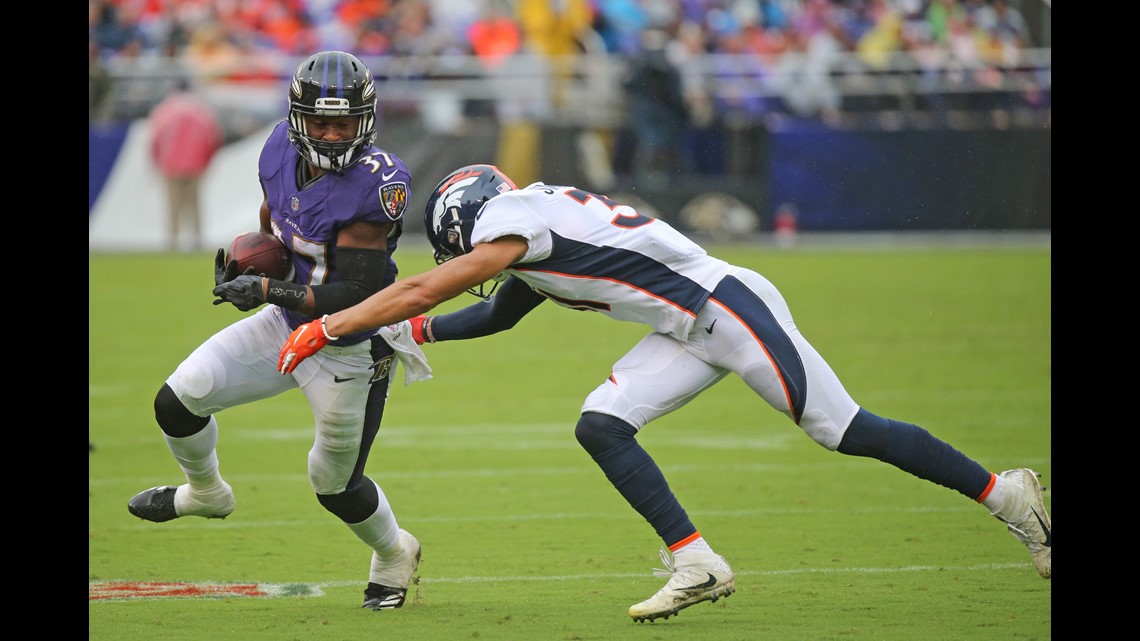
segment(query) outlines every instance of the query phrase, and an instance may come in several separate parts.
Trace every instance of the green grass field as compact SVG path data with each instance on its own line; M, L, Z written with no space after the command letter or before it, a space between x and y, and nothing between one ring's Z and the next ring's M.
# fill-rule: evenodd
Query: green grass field
M90 641L219 641L474 640L483 641L1022 640L1051 638L1051 583L1038 577L1025 550L985 509L950 490L917 479L880 462L828 452L730 377L688 406L648 426L638 438L660 464L693 521L735 570L737 594L650 624L633 624L625 610L660 588L658 538L612 487L572 436L580 403L647 329L544 305L507 334L425 347L435 378L405 387L400 370L367 471L385 490L403 527L415 533L425 547L418 580L402 610L378 612L359 609L371 552L316 501L306 478L306 456L312 440L311 413L299 391L220 413L220 468L237 496L237 510L225 521L189 518L156 525L129 515L126 501L142 488L184 481L153 420L153 394L178 363L209 335L243 315L231 306L212 306L212 255L92 255L89 264L89 432L96 449L89 457L89 580L93 588L106 582L256 583L276 590L264 598L238 596L89 600ZM856 400L879 415L919 424L993 470L1032 466L1051 490L1051 253L1049 248L828 248L788 250L712 246L711 253L766 274L784 292L802 332L829 361ZM431 267L427 246L409 243L395 254L405 275ZM448 311L475 300L465 295L440 308Z

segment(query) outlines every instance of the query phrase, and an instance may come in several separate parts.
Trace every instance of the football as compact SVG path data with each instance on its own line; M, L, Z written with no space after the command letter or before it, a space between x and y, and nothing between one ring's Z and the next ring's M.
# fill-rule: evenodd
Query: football
M244 274L249 267L254 268L252 273L286 281L291 275L291 257L284 244L274 234L263 232L247 232L236 237L230 245L225 258L227 264L232 260L238 260L238 274Z

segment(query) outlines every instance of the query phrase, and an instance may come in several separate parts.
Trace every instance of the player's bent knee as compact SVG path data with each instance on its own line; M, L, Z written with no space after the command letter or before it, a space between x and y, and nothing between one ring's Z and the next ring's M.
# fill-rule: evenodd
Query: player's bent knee
M347 523L359 523L371 516L376 510L379 503L375 485L370 479L364 478L362 482L358 483L342 492L334 494L316 494L318 500L325 509Z
M636 435L637 429L629 423L609 415L592 412L583 412L575 428L575 436L582 447L593 456L604 452L631 439Z
M180 438L191 436L204 428L209 423L209 416L199 417L189 411L168 384L164 383L157 394L154 403L155 418L162 431L171 437Z
M809 410L801 417L799 425L804 432L817 443L831 451L836 450L842 438L842 430L831 415L821 410Z
M213 390L214 382L214 375L210 368L204 365L201 359L192 358L180 364L174 375L179 387L184 394L194 399L201 399L205 397Z

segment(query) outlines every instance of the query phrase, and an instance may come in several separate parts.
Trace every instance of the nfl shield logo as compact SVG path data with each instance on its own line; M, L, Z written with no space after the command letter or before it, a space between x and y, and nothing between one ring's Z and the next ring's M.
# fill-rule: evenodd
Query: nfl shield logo
M297 212L300 207L300 202L298 197L294 195L291 199L291 207L292 211Z

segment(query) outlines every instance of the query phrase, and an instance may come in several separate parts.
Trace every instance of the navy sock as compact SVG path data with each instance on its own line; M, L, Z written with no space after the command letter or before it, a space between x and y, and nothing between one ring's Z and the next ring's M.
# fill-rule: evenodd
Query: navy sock
M673 494L657 464L635 439L636 429L628 423L611 416L586 411L578 422L575 433L579 442L602 470L613 485L632 507L645 518L668 546L696 532L695 527Z
M989 485L991 473L979 464L918 426L880 417L860 408L847 430L837 449L842 454L875 458L921 478L957 491L975 501Z

